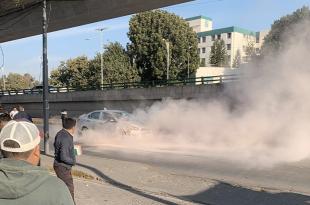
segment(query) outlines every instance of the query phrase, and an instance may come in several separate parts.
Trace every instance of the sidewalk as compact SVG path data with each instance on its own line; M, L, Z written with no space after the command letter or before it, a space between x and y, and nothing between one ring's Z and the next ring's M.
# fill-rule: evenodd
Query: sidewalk
M75 177L74 177L76 205L83 205L88 204L95 205L108 204L121 205L125 204L132 205L154 205L152 204L190 205L195 203L186 201L167 193L168 190L179 191L177 188L178 184L177 180L173 183L173 179L168 180L168 178L156 171L150 169L144 165L135 163L119 161L86 156L80 156L78 161L81 166L74 167L75 170L82 171L95 177L95 180L87 180ZM42 155L41 160L42 166L49 168L52 168L53 158ZM159 184L162 183L166 190L162 190ZM88 166L88 164L96 165L97 168ZM190 179L187 183L191 184L193 183Z
M74 170L78 170L93 176L94 180L85 180L74 177L76 199L77 205L84 205L88 204L93 205L109 204L118 205L151 205L156 204L179 205L206 204L213 205L290 205L308 204L310 200L310 195L295 193L288 191L256 187L247 187L215 180L181 174L176 171L171 171L154 166L145 164L105 158L104 155L96 156L83 155L77 157L78 165L74 167ZM53 158L42 155L41 165L47 167L52 168Z

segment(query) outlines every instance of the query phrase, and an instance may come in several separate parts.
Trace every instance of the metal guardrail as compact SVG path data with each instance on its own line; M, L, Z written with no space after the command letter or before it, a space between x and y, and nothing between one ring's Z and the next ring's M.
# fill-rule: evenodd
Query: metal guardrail
M137 88L161 87L170 86L193 85L205 85L218 84L235 81L240 79L240 75L222 75L218 76L212 76L193 78L169 80L144 81L140 82L132 82L116 83L104 84L100 86L89 87L91 86L85 87L79 87L75 88L69 87L49 87L49 93L63 93L79 91L102 90L120 89ZM21 90L0 90L0 96L11 96L15 95L36 94L42 94L44 89L25 89Z

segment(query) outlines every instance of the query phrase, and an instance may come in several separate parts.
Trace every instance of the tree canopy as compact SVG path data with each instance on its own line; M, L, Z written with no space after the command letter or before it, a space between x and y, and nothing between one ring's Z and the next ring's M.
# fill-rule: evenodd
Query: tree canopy
M86 78L89 67L89 62L86 56L81 56L76 58L61 62L60 66L56 69L52 71L51 70L50 82L52 85L57 86L61 86L78 87L76 88L88 86L91 82L90 79Z
M199 65L198 46L197 35L185 20L174 14L159 10L155 10L137 14L132 17L129 23L130 26L128 36L131 42L127 47L129 53L140 73L142 80L149 80L166 79L167 71L167 48L166 43L169 42L169 48L170 58L169 75L171 79L176 78L183 78L187 76L188 68L189 67L190 74L194 73L197 69Z
M294 26L301 22L306 21L310 22L310 12L309 7L304 6L300 9L297 10L291 14L285 16L274 22L268 35L265 37L262 52L263 54L267 52L268 51L280 51L287 42L286 41L287 34L294 30Z
M241 54L239 48L236 53L235 57L233 61L233 65L231 65L235 68L238 68L240 66L241 62Z
M28 73L22 74L14 73L10 73L6 76L5 81L5 89L8 90L17 90L26 89L30 89L35 86L39 84L39 82L35 80L35 78L29 74ZM0 78L0 88L3 89L4 89L3 78L4 77Z
M105 51L103 54L103 67L104 83L110 83L115 82L113 83L124 82L135 82L140 80L140 78L137 69L133 66L129 57L125 50L120 43L116 42L115 43L111 43L105 47ZM97 75L101 72L101 65L100 67L101 58L100 54L97 54L94 59L90 61L91 70L96 71ZM100 79L101 78L97 78L98 84Z
M90 87L99 87L101 82L101 54L97 54L94 59L88 60L87 56L82 56L62 62L59 67L51 72L50 83L55 86L65 86L77 88ZM111 43L106 46L103 55L103 83L109 83L113 82L115 83L122 82L130 82L139 80L138 72L131 64L130 59L125 50L120 43Z
M209 59L209 63L213 66L219 66L217 67L227 66L228 62L228 59L226 47L224 40L220 39L222 40L215 40L212 46L211 47L211 51Z

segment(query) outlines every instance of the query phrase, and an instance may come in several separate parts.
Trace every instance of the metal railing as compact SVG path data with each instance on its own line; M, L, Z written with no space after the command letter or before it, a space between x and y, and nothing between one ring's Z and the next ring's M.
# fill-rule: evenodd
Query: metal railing
M49 93L63 93L79 91L102 90L120 89L139 88L161 87L170 86L196 85L203 85L220 84L235 81L241 77L238 75L221 75L219 76L212 76L193 78L166 80L143 81L139 82L130 82L114 83L104 84L100 86L94 86L78 87L74 88L70 87L49 87ZM11 90L0 90L0 96L14 95L37 94L43 94L43 88L39 88L35 89Z

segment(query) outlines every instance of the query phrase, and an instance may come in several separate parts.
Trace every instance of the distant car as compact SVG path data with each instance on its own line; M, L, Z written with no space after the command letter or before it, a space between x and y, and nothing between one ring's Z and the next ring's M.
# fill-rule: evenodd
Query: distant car
M77 127L78 129L78 133L81 137L85 131L90 130L110 132L115 134L124 135L136 135L148 132L148 130L143 127L140 122L133 119L132 115L124 111L118 110L97 110L80 116L78 119L78 123Z

